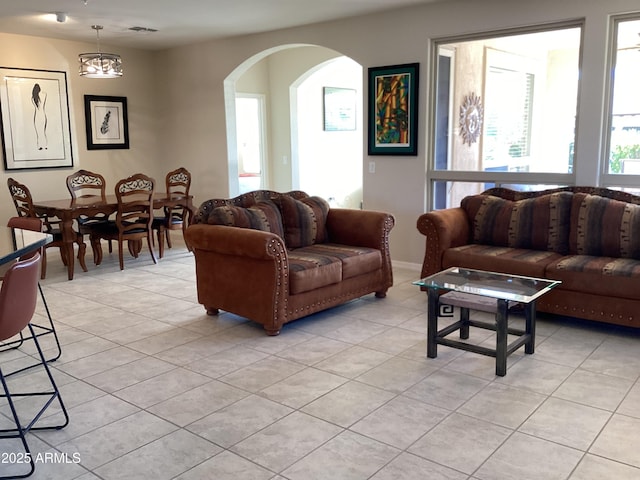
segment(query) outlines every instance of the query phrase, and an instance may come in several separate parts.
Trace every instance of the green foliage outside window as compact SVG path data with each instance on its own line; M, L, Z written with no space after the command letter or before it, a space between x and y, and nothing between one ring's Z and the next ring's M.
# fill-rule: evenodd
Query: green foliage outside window
M610 167L610 173L622 173L622 160L627 159L640 159L640 144L636 144L632 145L616 145L614 149L611 154Z

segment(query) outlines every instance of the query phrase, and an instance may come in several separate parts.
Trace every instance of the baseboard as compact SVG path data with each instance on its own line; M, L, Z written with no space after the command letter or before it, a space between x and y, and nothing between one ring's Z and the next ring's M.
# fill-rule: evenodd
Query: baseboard
M393 260L392 261L392 267L395 268L405 269L420 272L421 270L422 265L420 264L408 262Z

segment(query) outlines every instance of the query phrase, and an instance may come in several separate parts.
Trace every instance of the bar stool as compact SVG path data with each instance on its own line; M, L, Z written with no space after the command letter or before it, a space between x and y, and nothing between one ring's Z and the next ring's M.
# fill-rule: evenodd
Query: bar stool
M0 478L24 478L29 476L35 471L35 463L26 439L26 434L31 430L62 429L69 423L69 417L59 391L44 356L33 327L30 322L35 311L38 292L37 291L41 257L39 252L31 257L14 263L6 273L0 289L0 341L12 338L28 326L31 336L27 339L32 339L35 344L40 362L46 373L50 382L52 391L38 392L10 392L0 363L0 380L4 393L0 393L0 398L6 398L10 408L12 419L15 423L15 428L0 430L0 440L7 438L20 438L25 452L25 458L29 459L29 469L28 473L4 475ZM29 423L25 425L20 421L14 398L33 397L47 397L44 405ZM65 420L61 424L46 426L34 426L54 400L58 401Z
M48 324L43 324L31 322L38 337L49 334L53 335L56 347L55 353L51 357L47 359L47 362L52 362L58 359L61 354L61 346L41 284L38 282L38 288L48 320ZM20 229L41 232L43 227L42 221L38 218L32 217L11 217L6 225L11 228L18 228ZM22 331L20 331L18 339L5 342L0 341L0 353L7 350L11 350L20 348L26 340ZM37 363L19 369L9 373L5 373L5 378L40 365ZM34 253L21 257L21 260L31 257ZM3 271L0 275L4 275L4 268Z

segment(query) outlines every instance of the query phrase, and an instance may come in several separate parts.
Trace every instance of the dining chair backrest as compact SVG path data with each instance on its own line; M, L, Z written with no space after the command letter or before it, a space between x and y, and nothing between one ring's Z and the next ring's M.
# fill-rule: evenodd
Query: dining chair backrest
M106 182L103 176L99 174L82 169L81 169L68 176L66 180L67 187L73 200L84 196L100 196L102 200L106 199Z
M166 191L169 196L176 195L185 196L189 194L191 179L191 173L186 169L181 167L166 174Z
M2 285L0 289L0 341L6 340L21 332L30 322L35 312L38 290L38 282L40 275L40 254L37 253L31 257L14 263L4 275Z
M169 198L176 197L185 197L189 195L191 180L191 173L186 169L181 167L166 174L166 193ZM165 222L168 227L179 225L181 225L186 216L186 208L183 206L177 206L175 207L164 207Z
M33 207L33 200L30 191L26 185L20 183L13 178L9 178L7 182L10 193L17 212L18 216L23 217L36 217L35 211Z
M116 216L116 224L121 234L134 233L138 233L144 231L150 231L153 218L153 197L155 189L155 179L140 173L119 181L116 185L115 189L118 205Z

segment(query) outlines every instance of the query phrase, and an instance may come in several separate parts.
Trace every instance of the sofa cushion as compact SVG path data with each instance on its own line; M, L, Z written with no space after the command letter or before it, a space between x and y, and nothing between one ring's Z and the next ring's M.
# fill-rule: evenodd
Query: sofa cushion
M569 245L571 254L640 259L640 205L632 204L595 195L576 193L574 197Z
M568 253L568 241L570 228L571 210L573 194L569 192L558 192L538 197L516 201L512 201L489 195L474 195L462 199L461 206L466 212L471 222L473 243L497 246L548 251L564 254Z
M444 253L441 268L445 269L454 266L463 266L467 268L544 278L547 265L563 257L555 252L483 245L471 244L448 249Z
M376 249L365 247L352 246L329 243L317 244L301 249L307 254L336 258L340 260L342 264L342 279L346 279L378 270L382 267L382 256L380 251Z
M316 196L311 196L300 200L300 201L306 204L313 210L317 224L316 237L315 235L314 243L325 243L328 239L328 235L326 227L326 223L330 207L329 203L323 198Z
M284 230L284 238L287 248L292 249L304 247L312 245L317 242L323 242L326 238L326 215L320 201L317 200L318 197L309 197L302 200L298 200L286 195L282 195L276 200L281 211ZM328 214L328 203L326 210ZM308 200L311 198L315 200Z
M599 256L577 255L569 255L551 263L547 268L546 277L556 280L562 280L562 290L576 291L593 294L604 297L640 299L640 290L638 286L640 279L640 260Z
M277 206L271 201L261 201L247 208L226 205L217 207L213 209L207 219L207 224L213 224L255 229L275 233L284 239L284 232L280 212Z
M338 258L318 252L309 249L314 247L308 247L291 250L288 255L289 265L289 292L293 295L317 289L332 284L339 283L342 279L342 262Z

